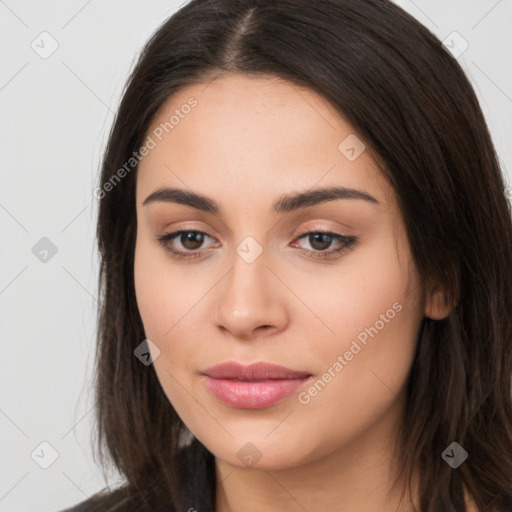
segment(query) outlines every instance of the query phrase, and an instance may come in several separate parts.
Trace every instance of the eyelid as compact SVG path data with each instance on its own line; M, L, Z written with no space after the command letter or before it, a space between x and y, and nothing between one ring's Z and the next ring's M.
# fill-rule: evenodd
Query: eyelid
M321 226L321 227L316 226L310 227L311 226L306 226L306 227L299 229L297 233L295 234L295 238L296 238L304 234L311 233L321 233L332 234L349 237L343 233L338 232L338 230Z
M323 233L336 235L347 238L351 238L351 236L343 232L339 232L339 230L317 225L307 226L300 228L296 233L289 235L293 237L293 241L304 234L313 233ZM205 229L194 226L179 226L179 225L170 229L166 228L162 229L164 235L157 236L157 239L172 234L176 235L181 232L197 232L206 235L211 238L216 239L217 237L210 234L206 227Z
M313 250L300 248L300 253L317 260L337 259L346 252L348 252L359 243L359 238L355 236L346 235L324 228L316 228L303 228L293 239L293 244L311 234L325 234L336 240L341 244L337 249L319 250ZM159 244L177 260L189 261L203 259L209 254L213 252L212 248L189 250L175 249L171 247L170 242L179 237L183 234L192 232L204 235L215 240L208 232L199 229L182 227L182 228L167 232L162 235L157 237Z

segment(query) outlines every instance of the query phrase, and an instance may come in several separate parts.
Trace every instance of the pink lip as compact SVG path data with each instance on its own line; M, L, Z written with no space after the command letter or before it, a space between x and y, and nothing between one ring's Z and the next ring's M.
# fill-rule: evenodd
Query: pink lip
M206 386L218 399L227 405L238 408L255 409L267 407L274 404L294 392L313 376L309 372L297 371L274 364L261 362L245 366L235 362L226 362L207 369L203 372Z

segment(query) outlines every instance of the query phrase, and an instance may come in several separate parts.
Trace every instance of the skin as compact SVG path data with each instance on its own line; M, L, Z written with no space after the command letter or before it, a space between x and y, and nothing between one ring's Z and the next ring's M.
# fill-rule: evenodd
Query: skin
M163 390L188 428L216 457L217 487L217 511L294 511L385 512L413 510L407 499L399 510L397 494L389 494L393 476L392 444L403 410L405 388L423 315L439 320L450 313L440 290L423 286L417 274L394 191L377 168L367 149L352 162L337 147L354 130L320 95L278 79L227 74L206 84L190 85L166 101L153 120L148 135L193 96L199 102L143 159L138 167L136 198L137 234L134 271L137 302L147 337L160 349L153 365ZM373 326L395 302L403 306L308 404L299 403L297 392L271 407L255 410L234 408L221 403L206 387L200 371L229 359L246 364L263 360L310 373L318 380L365 328ZM285 214L275 214L270 206L285 194L326 186L352 187L373 195L380 204L354 199L338 199ZM172 202L142 203L149 194L163 186L190 190L216 200L224 211L217 215ZM330 231L359 239L353 248L324 260L303 251L322 251L311 236L299 239L301 229ZM199 259L176 260L156 239L179 229L207 232L203 244L185 246L180 238L168 243L177 250L204 253ZM253 237L264 251L250 264L235 251L247 236ZM247 443L252 443L262 458L248 467L236 455ZM323 253L341 246L335 238Z

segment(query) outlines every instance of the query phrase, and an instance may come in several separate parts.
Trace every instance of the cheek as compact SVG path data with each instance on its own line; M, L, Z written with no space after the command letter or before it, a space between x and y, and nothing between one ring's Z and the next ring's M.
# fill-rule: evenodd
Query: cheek
M180 274L180 266L173 267L169 262L168 256L163 249L146 241L146 239L136 243L134 267L134 280L137 303L147 337L163 340L170 336L175 324L198 299L194 296L201 291L192 287L185 289L187 281Z
M311 415L325 415L333 404L342 411L344 418L357 418L358 426L370 425L389 408L396 399L406 382L413 359L422 318L422 307L420 283L407 247L403 247L398 258L393 238L376 245L368 252L360 251L353 266L347 263L347 271L340 273L338 277L325 285L323 299L316 302L318 314L334 332L331 343L319 343L316 349L317 361L321 362L319 378L301 396L299 401ZM345 421L342 417L339 422L335 422L331 427L335 430Z
M190 326L199 324L199 319L195 318L194 304L197 300L190 291L180 290L184 282L171 271L165 254L161 248L138 242L136 246L134 266L134 279L137 304L144 328L146 338L150 339L159 349L158 358L153 354L153 366L165 394L170 402L179 410L186 409L187 396L181 392L186 379L183 375L187 368L186 361L190 360L194 351ZM184 332L189 333L184 338Z
M395 244L395 235L385 230L370 243L356 249L341 259L340 264L317 272L314 276L303 271L289 276L289 281L294 283L294 290L298 296L303 297L319 321L312 317L311 324L327 340L332 339L338 350L349 350L352 341L358 339L362 344L371 339L382 339L388 336L393 339L401 338L400 332L408 339L421 316L420 289L414 265L408 246L400 239Z
M205 320L201 302L215 281L211 282L205 274L204 279L199 279L190 266L173 264L164 250L156 246L144 242L136 244L134 267L135 294L146 337L153 341L160 349L160 357L155 362L155 369L159 372L166 370L179 373L187 370L187 362L197 356L199 341L205 337L198 332L203 328Z
M155 266L150 258L151 254L147 247L137 242L135 251L134 272L134 277L135 291L138 309L144 326L146 336L151 339L158 337L163 328L163 322L167 305L161 301L161 288L163 283L158 277L160 274L158 266Z

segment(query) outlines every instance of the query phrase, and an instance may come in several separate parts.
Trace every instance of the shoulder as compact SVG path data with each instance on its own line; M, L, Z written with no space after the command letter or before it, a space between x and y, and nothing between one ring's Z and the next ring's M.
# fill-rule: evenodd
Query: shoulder
M60 512L93 512L91 511L97 510L97 504L91 502L90 499L88 499L64 510L57 511Z
M123 487L115 490L103 490L67 509L58 511L59 512L127 512L132 510L133 503L128 499L127 487Z
M142 498L133 488L128 485L113 490L109 489L105 489L82 501L64 510L57 511L60 512L159 512L176 512L174 507L166 503L165 506L153 504L149 505L145 498Z
M88 512L92 510L92 506L89 502L89 500L80 503L67 509L58 511L59 512Z
M123 486L116 489L105 488L87 499L59 512L134 512L176 512L178 506L169 504L169 499L161 496L157 486L151 489L159 494L153 494L142 497L139 489L125 482ZM180 475L177 484L180 488L181 497L188 503L191 496L199 500L198 491L201 495L201 499L208 503L212 503L214 499L215 477L215 464L213 456L198 440L194 439L187 445L182 447L180 451ZM159 474L154 474L153 482L158 482Z

